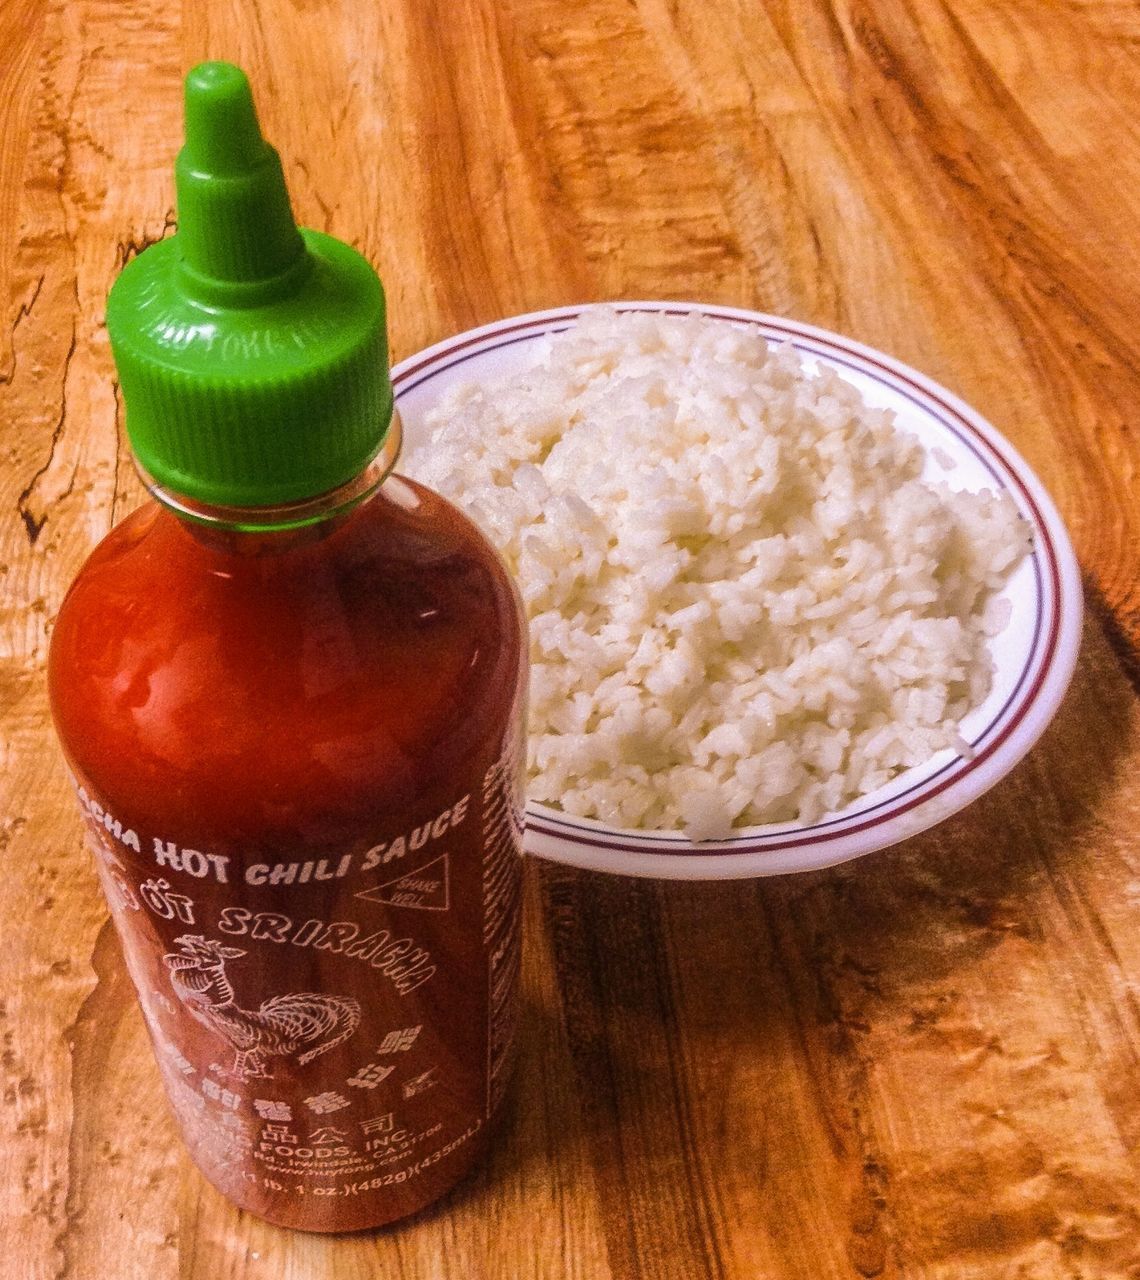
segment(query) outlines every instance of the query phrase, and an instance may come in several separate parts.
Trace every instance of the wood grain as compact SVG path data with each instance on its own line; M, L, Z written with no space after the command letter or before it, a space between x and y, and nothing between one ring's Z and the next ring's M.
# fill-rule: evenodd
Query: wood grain
M608 1280L905 1277L909 1280L1114 1280L1140 1276L1140 522L1135 493L1140 459L1140 9L1114 0L579 0L386 0L213 0L181 7L138 0L9 0L0 11L0 705L4 716L0 981L3 1099L0 1278L162 1280L431 1278ZM394 1231L330 1241L282 1232L237 1213L201 1182L178 1147L50 734L43 673L52 616L86 553L142 495L116 428L118 404L101 314L108 285L127 257L171 230L181 73L202 56L235 58L248 69L303 220L356 243L385 276L397 358L467 326L538 307L609 298L689 298L762 308L839 329L914 364L972 402L1016 443L1055 495L1085 571L1089 614L1074 688L1039 748L970 812L888 853L800 878L717 885L656 885L531 864L527 879L526 1015L516 1101L491 1161L441 1206Z

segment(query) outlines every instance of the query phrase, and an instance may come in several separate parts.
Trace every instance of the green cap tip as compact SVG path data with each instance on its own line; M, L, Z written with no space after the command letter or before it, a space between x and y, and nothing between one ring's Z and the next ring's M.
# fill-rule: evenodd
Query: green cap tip
M269 151L261 133L248 79L238 67L222 61L208 61L195 66L187 76L185 83L185 147L188 167L201 175L233 176L269 160Z
M248 79L239 67L217 60L197 65L185 81L185 141L176 165L180 246L188 290L210 305L256 305L281 288L289 288L287 276L303 267L304 245L296 227L277 151L262 138Z

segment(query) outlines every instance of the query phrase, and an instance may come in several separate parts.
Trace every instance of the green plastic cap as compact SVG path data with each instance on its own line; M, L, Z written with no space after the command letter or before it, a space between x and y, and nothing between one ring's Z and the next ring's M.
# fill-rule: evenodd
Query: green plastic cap
M383 288L371 265L351 247L327 235L296 228L278 154L262 137L247 78L236 66L209 61L192 69L185 82L185 143L176 163L178 232L147 249L125 267L110 292L106 320L124 401L127 433L140 466L164 489L200 502L222 506L268 507L315 497L351 480L376 456L390 427L392 408Z

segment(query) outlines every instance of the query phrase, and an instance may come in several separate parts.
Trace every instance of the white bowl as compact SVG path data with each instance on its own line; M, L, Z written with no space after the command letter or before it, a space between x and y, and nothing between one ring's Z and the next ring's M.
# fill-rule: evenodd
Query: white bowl
M740 828L727 840L694 844L679 832L620 829L533 803L527 805L526 848L537 856L588 869L672 879L704 879L760 876L819 869L889 846L936 824L971 803L1001 779L1034 745L1058 708L1073 672L1081 633L1082 598L1079 571L1066 530L1044 488L1021 457L993 427L959 399L912 368L850 339L798 322L727 307L673 302L614 303L617 309L704 315L724 322L754 324L772 342L791 342L809 366L829 366L859 389L869 404L894 410L899 426L915 434L927 448L927 475L960 490L999 489L1009 493L1033 530L1033 549L1001 593L1012 605L1011 623L991 642L996 671L989 697L962 722L961 735L972 749L969 755L946 750L895 777L890 784L807 826L784 824ZM526 367L534 358L536 340L569 327L584 308L577 305L510 318L457 335L403 361L392 372L408 449L424 441L424 414L455 384L491 379Z

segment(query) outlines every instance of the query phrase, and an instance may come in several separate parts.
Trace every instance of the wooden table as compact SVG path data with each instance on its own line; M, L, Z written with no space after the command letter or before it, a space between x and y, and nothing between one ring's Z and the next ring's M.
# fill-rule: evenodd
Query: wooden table
M0 518L3 914L0 1278L81 1280L609 1278L1110 1280L1140 1275L1140 702L1140 375L1140 9L1114 0L752 0L268 0L171 5L158 0L8 0L0 13L0 367L3 425ZM50 732L43 673L53 614L86 553L142 496L116 423L116 389L101 315L108 286L127 256L170 231L182 71L203 56L230 57L247 67L303 221L354 242L387 282L396 357L469 326L533 308L607 298L687 298L755 307L835 328L911 362L973 403L1016 443L1058 500L1085 572L1088 618L1075 683L1053 726L1022 767L966 814L894 850L815 875L715 885L657 884L528 865L523 1053L516 1105L493 1159L442 1206L395 1231L334 1241L282 1232L234 1211L193 1172L175 1136Z

